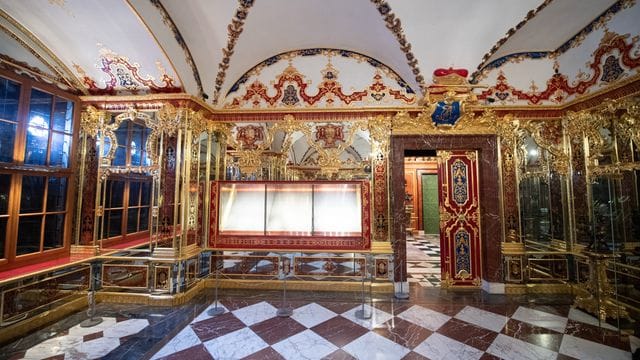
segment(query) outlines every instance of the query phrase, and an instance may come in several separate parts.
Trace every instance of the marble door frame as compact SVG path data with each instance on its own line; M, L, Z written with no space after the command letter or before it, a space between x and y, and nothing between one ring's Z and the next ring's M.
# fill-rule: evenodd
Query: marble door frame
M407 282L406 249L406 237L404 220L404 200L405 196L404 181L404 164L405 150L477 150L479 157L479 172L481 208L482 264L483 280L493 283L498 282L503 282L500 244L503 238L500 199L500 174L498 160L497 137L493 135L396 135L391 137L390 168L390 195L393 224L392 243L394 254L394 282Z

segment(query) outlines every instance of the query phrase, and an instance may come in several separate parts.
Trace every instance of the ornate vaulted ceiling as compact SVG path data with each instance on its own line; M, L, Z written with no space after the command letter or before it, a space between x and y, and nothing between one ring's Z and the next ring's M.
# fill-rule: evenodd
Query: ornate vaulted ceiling
M214 107L233 108L233 101L247 94L250 84L263 84L265 96L261 99L273 98L277 90L268 87L280 79L288 65L303 76L296 86L305 83L316 93L328 78L321 74L328 64L336 66L338 90L331 90L329 101L340 94L356 94L379 81L390 88L384 93L388 100L397 91L406 105L413 105L430 84L433 70L444 67L467 68L471 80L491 88L478 91L480 98L491 102L522 101L530 105L561 102L584 93L597 83L587 81L589 76L616 81L625 76L602 75L618 68L633 76L639 69L637 36L640 32L640 22L634 21L639 12L635 0L447 0L187 0L116 0L98 1L76 0L0 0L0 64L83 94L130 94L184 92L203 98ZM617 36L623 37L623 42L597 53ZM383 92L367 90L372 98L381 97ZM556 88L545 87L555 75ZM323 61L301 59L319 55ZM587 88L573 89L582 80ZM565 76L564 86L557 75ZM565 93L558 98L557 89ZM363 64L361 71L355 64Z

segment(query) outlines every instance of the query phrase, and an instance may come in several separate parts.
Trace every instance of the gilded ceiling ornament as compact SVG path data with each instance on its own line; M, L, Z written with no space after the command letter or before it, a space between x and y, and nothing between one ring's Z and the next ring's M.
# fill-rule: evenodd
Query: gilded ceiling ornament
M235 46L239 37L243 30L243 26L248 15L249 9L253 6L254 0L238 0L239 6L236 10L234 17L231 22L227 27L228 33L227 44L226 48L222 49L223 55L221 62L218 65L218 72L216 77L214 89L215 89L212 100L213 105L217 104L222 86L226 77L226 71L229 67L231 56L233 55Z
M88 89L90 94L95 95L111 95L128 94L137 95L143 93L173 93L182 92L182 88L175 85L175 80L166 73L163 65L157 66L162 76L159 84L152 75L140 75L140 65L137 63L132 63L127 57L120 55L100 44L96 44L99 46L99 59L96 67L109 77L104 81L104 87L100 87L94 79L87 75L86 71L74 63L74 67Z
M407 63L415 76L415 80L420 87L423 93L427 93L427 88L424 77L422 75L418 66L418 60L412 52L411 49L411 45L406 38L402 28L401 22L392 11L390 6L385 0L370 0L377 8L386 24L386 26L394 35L399 43L400 49L404 52L407 59Z
M526 58L532 59L556 58L560 55L573 48L580 46L586 37L594 31L604 27L606 30L606 24L612 19L615 14L624 9L632 7L636 1L634 0L621 0L616 2L580 31L554 51L541 51L523 52L506 55L487 63L488 59L495 54L500 47L527 22L554 0L547 0L533 11L528 13L525 19L507 32L507 36L499 40L483 58L482 62L477 66L477 70L472 74L470 82L475 83L485 78L488 72L502 66L507 63L517 63Z
M185 59L187 63L191 69L199 92L199 97L204 97L204 92L199 72L196 65L191 53L183 37L179 31L177 27L168 13L160 1L161 0L150 0L152 5L154 5L161 15L164 24L170 28L174 35L174 38L179 45L182 49L185 55Z
M620 55L616 64L623 67L625 71L633 70L640 67L640 55L633 50L640 39L636 37L630 38L629 34L623 35L606 31L599 46L592 55L591 61L587 63L588 73L580 70L576 78L570 81L568 77L561 73L556 59L554 63L554 73L550 79L545 82L546 86L541 92L533 82L529 90L521 90L509 85L503 73L499 73L496 84L483 91L477 96L478 100L488 101L491 99L503 102L507 101L526 100L529 105L540 105L546 100L556 103L562 103L571 95L577 96L586 94L590 89L596 86L601 82L615 78L619 80L623 76L613 74L617 71L614 65L605 66L607 57L614 51L618 51Z

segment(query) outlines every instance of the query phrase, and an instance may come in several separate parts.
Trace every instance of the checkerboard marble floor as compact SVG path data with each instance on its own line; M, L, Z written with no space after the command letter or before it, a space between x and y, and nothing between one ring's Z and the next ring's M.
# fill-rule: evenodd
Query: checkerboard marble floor
M439 287L441 280L440 255L439 235L419 234L420 235L410 236L407 239L407 252L414 255L407 258L407 279L410 284L416 284L423 287Z
M289 317L277 317L277 310L282 304L279 292L237 291L225 290L219 305L225 313L214 317L208 315L212 297L210 288L186 304L173 308L110 304L98 304L98 315L104 318L103 323L91 328L81 328L78 324L87 317L83 311L0 348L0 359L112 359L197 360L220 359L508 359L631 359L631 352L640 347L640 338L620 335L612 325L604 324L601 328L594 317L571 307L570 297L531 296L521 298L475 292L455 293L434 288L412 287L410 300L396 300L385 294L377 295L363 307L369 318L363 319L356 316L356 310L363 310L357 293L336 293L292 292L287 307L294 313Z
M383 302L363 306L368 319L359 319L355 313L363 307L355 303L340 303L327 301L292 303L293 316L282 318L276 315L278 302L256 301L223 301L224 314L212 318L205 310L155 354L152 359L164 360L183 359L496 359L631 359L631 351L635 351L640 341L634 337L620 337L614 327L598 328L596 318L566 305L554 306L426 304Z

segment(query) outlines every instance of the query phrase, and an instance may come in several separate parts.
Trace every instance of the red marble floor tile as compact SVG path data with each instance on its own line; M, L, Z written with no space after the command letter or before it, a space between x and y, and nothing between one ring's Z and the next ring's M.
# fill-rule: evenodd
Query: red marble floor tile
M26 353L26 349L25 351L21 351L12 355L12 356L7 359L9 360L16 360L24 358L24 357Z
M467 345L483 351L486 351L498 335L498 333L466 322L458 319L452 318L439 328L437 332L452 339L456 340Z
M237 318L230 312L224 314L191 324L192 329L199 338L204 342L227 334L245 327L245 324Z
M161 358L158 360L186 360L184 359L193 360L212 360L214 359L206 349L202 343L198 345L194 346Z
M502 360L502 359L498 357L488 353L484 353L480 358L479 360Z
M225 299L220 299L219 302L230 311L234 311L257 303L262 302L262 300L248 299L242 299L234 298L230 299L229 298Z
M86 335L83 336L83 342L87 342L91 340L100 338L104 336L103 334L103 330L98 332Z
M539 327L513 319L509 319L502 331L502 333L511 337L557 352L559 351L562 342L563 334L560 333L547 328Z
M271 347L267 347L267 348L261 350L242 359L243 360L285 360L285 358L272 348Z
M617 348L628 352L630 348L629 338L621 335L616 331L601 328L596 326L583 323L569 319L564 333L587 340Z
M316 302L320 305L338 314L344 313L345 312L361 304L353 302Z
M49 357L41 359L43 360L63 360L65 359L65 355L63 354L59 354L61 355L56 355Z
M337 316L311 328L311 330L339 347L343 347L369 331L367 329L351 321L340 316Z
M267 343L271 345L306 330L306 327L291 318L287 318L275 317L250 326L251 329Z
M532 305L528 305L525 307L540 311L552 314L563 317L567 317L569 316L570 306L564 305L539 305L536 304Z
M407 348L412 349L416 347L432 334L432 331L421 327L408 321L407 321L397 317L384 323L382 327L374 329L374 332Z
M556 359L557 360L580 360L573 357L559 353Z
M450 304L427 303L418 303L418 305L431 310L453 317L463 309L466 305Z
M324 360L357 360L357 359L348 353L341 349L338 349L332 353L321 359Z
M307 301L294 300L290 301L288 300L284 306L286 308L294 310L305 305L309 304L309 302ZM277 299L279 300L266 300L266 302L270 304L274 307L279 309L279 308L283 307L283 303L281 299Z
M429 360L428 358L421 355L415 352L412 351L410 352L401 359L403 360Z
M503 316L510 317L515 313L520 305L516 304L471 304L471 306Z

